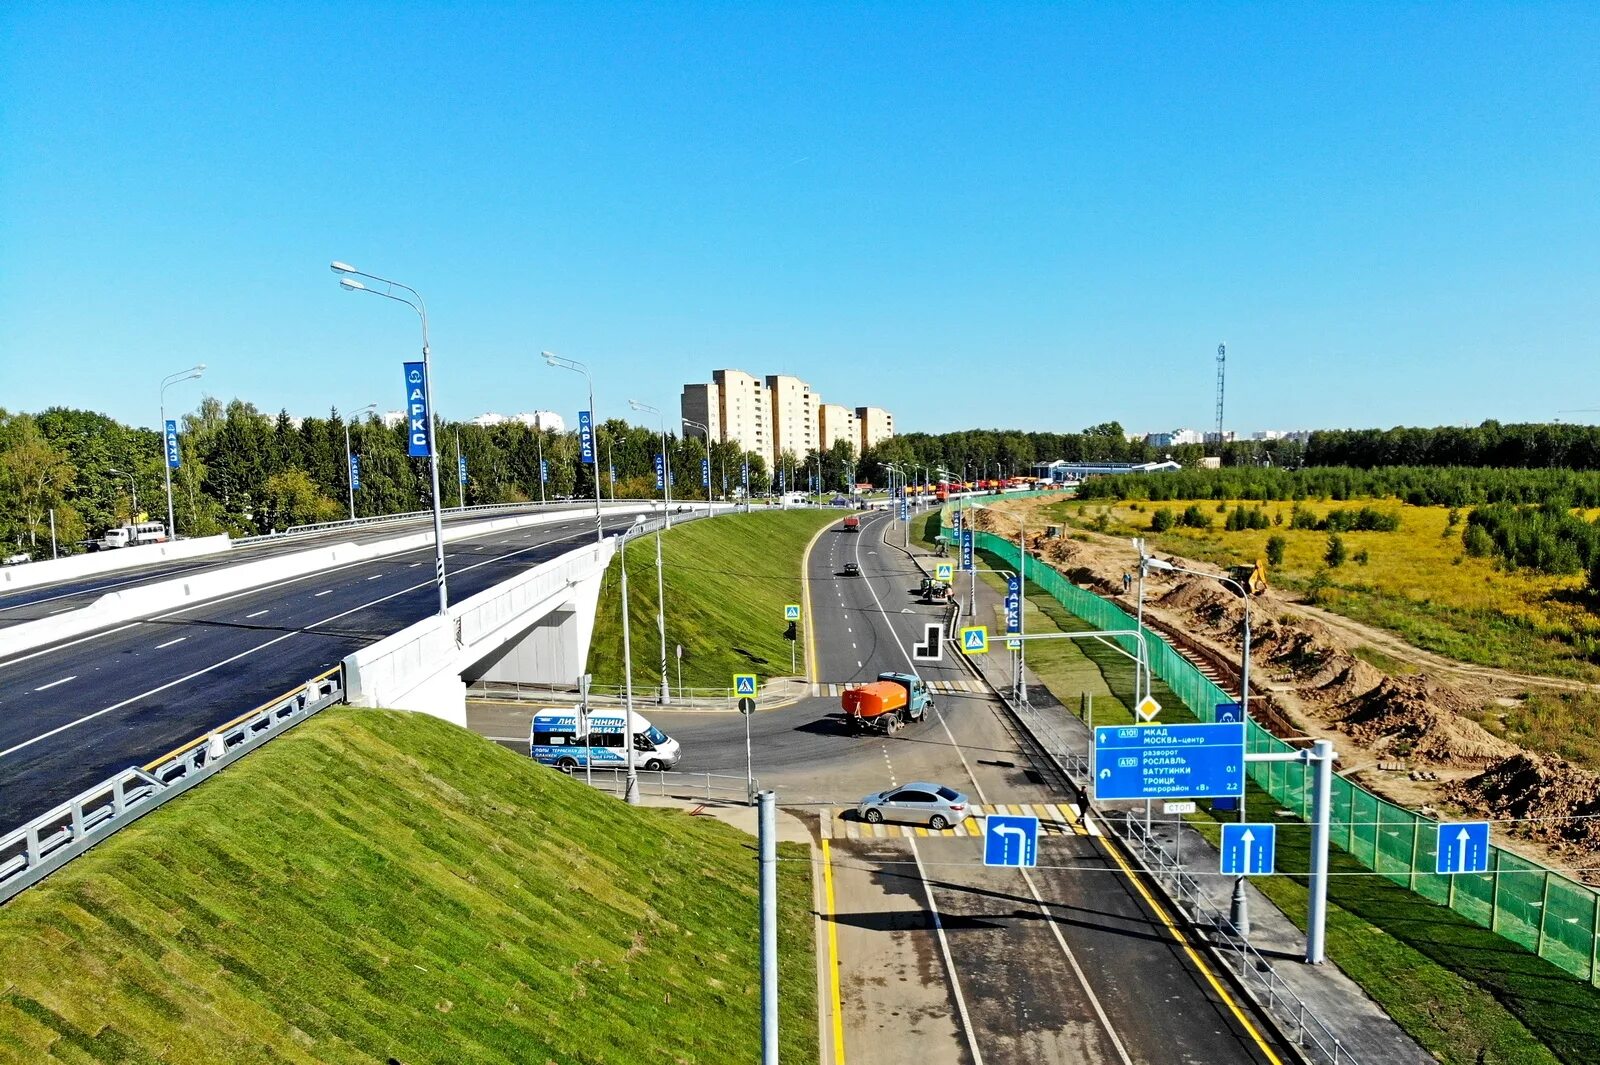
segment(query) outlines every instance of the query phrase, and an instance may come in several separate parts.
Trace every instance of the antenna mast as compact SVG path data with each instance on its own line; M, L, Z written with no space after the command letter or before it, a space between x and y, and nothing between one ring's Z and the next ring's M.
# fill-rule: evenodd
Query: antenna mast
M1216 441L1220 444L1223 440L1226 343L1219 343L1216 356L1217 372L1215 410L1215 425Z

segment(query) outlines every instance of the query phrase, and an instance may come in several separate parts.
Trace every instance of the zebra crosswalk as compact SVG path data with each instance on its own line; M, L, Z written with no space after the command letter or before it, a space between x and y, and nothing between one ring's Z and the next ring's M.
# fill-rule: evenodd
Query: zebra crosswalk
M923 825L888 823L871 824L857 819L853 808L824 807L821 812L821 834L824 839L858 839L955 836L981 837L984 833L982 820L988 813L1033 816L1040 818L1042 833L1061 835L1098 835L1099 831L1092 823L1081 819L1075 807L1069 803L1030 803L1026 804L972 804L972 817L962 823L943 830L936 830Z
M955 680L932 680L927 682L930 689L936 694L986 694L987 690L979 681L964 679ZM848 682L836 683L816 682L811 685L811 696L816 697L838 697L844 690L854 687L859 687L866 682Z

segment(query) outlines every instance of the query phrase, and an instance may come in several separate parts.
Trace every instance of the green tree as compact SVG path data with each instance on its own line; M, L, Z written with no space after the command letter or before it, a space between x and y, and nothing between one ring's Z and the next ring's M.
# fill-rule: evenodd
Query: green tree
M1348 554L1346 546L1342 538L1336 533L1329 535L1326 551L1323 559L1330 568L1336 568L1340 566L1346 561Z
M340 516L342 508L336 501L322 494L307 472L295 467L269 477L265 489L265 513L269 527L280 531L292 526L334 520Z
M1265 551L1266 559L1270 567L1280 567L1283 562L1287 541L1285 537L1275 533L1266 540Z

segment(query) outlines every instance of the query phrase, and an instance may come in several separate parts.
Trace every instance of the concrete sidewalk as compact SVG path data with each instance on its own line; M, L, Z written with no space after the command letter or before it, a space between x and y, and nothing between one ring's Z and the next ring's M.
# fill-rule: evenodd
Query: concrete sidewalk
M1304 1006L1305 1013L1332 1032L1347 1060L1372 1065L1427 1065L1438 1060L1423 1049L1331 960L1316 966L1304 964L1305 934L1247 880L1251 929L1250 944L1261 954L1284 985ZM1153 823L1153 834L1172 862L1195 886L1201 908L1227 915L1235 878L1220 874L1220 854L1196 829L1176 816ZM1047 691L1031 670L1023 670L1030 706L1020 713L1037 741L1064 765L1074 756L1086 761L1092 740L1088 726ZM968 660L991 685L1008 695L1012 687L1011 655L1001 652ZM1118 822L1134 815L1142 823L1143 805L1119 803L1090 807L1102 822L1122 835ZM992 619L1003 601L1001 593L979 580L976 622ZM1239 957L1215 926L1202 924L1194 930L1219 950L1237 971ZM1294 1018L1300 1010L1274 1011L1273 1017L1291 1038L1297 1033ZM1254 989L1261 983L1262 973L1250 972L1245 982ZM1166 876L1151 877L1171 899ZM1081 788L1088 780L1076 779Z

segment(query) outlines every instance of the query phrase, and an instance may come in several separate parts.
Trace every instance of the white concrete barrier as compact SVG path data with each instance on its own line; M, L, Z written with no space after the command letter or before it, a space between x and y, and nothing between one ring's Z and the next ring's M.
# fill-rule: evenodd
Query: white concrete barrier
M0 568L0 591L11 591L166 561L222 553L230 550L231 542L226 534L102 551Z
M414 550L432 543L432 530L364 544L345 543L298 552L109 593L87 607L61 615L0 629L0 657L39 647L129 621L175 610L189 605L332 568ZM496 532L572 520L573 512L565 511L494 519L445 529L445 543ZM640 501L637 511L649 511L649 501Z

